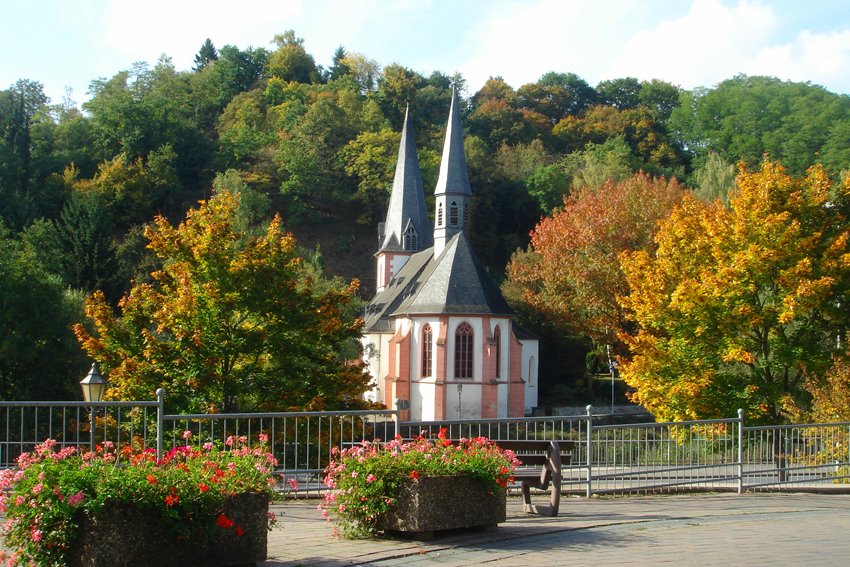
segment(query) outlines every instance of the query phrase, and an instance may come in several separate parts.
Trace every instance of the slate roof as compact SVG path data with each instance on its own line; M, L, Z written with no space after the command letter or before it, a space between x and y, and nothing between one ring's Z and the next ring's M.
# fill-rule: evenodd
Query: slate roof
M414 128L408 107L402 132L395 172L387 214L386 221L379 226L380 250L403 250L402 236L409 225L413 225L418 237L417 251L433 246L433 228L429 220L424 197L423 183L416 149Z
M388 332L392 330L391 319L397 316L435 314L506 315L513 314L497 287L472 249L464 233L458 233L449 242L440 256L433 258L433 247L413 255L390 282L387 287L374 298L366 308L365 327L367 332Z
M460 115L458 104L457 88L452 86L452 97L446 136L444 144L438 181L435 188L434 194L460 194L471 195L472 191L469 182L463 142L463 132L460 122Z

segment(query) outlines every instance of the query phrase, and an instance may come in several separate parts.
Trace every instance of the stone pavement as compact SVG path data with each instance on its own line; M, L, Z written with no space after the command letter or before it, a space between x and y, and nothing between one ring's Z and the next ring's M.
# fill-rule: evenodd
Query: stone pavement
M508 499L508 520L493 531L462 531L425 542L387 539L349 541L334 537L332 524L325 523L316 507L318 500L288 501L271 507L282 517L279 526L269 534L268 561L258 564L265 567L302 566L336 567L354 565L399 566L468 566L486 564L523 567L563 565L739 565L756 566L766 565L850 566L850 494L755 493L741 495L725 493L604 498L562 498L560 516L553 518L524 515L518 497Z

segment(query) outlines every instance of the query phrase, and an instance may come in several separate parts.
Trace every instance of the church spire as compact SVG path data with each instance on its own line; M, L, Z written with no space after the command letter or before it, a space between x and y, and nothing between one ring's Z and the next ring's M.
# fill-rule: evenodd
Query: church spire
M425 204L423 183L416 149L415 132L408 103L401 139L386 220L379 229L380 251L406 251L413 252L430 247L432 243L432 235L429 229L429 221Z
M460 119L457 88L453 84L451 104L438 181L435 189L436 209L434 234L435 256L441 253L449 239L456 234L467 230L469 223L469 211L471 192L463 143L463 134Z

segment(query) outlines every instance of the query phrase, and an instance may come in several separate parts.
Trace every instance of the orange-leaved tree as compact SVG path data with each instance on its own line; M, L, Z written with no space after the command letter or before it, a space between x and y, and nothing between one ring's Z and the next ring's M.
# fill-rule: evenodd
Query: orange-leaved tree
M656 236L657 250L625 253L621 259L631 293L621 300L632 314L639 330L625 337L632 354L621 366L624 379L635 391L633 398L662 420L672 420L734 416L737 408L744 408L750 420L772 423L781 419L783 397L801 396L803 376L822 374L839 352L837 338L845 333L850 315L847 309L850 284L850 226L846 217L848 185L830 200L830 182L821 167L813 167L803 179L789 176L779 164L765 161L759 171L740 170L737 180L738 190L727 209L718 201L709 204L688 196L661 226Z
M540 313L564 332L589 338L599 346L614 345L627 320L617 298L628 294L628 287L617 256L624 251L642 249L653 244L652 238L659 220L666 217L676 204L681 201L685 188L676 181L651 177L641 172L619 183L609 182L597 187L583 187L564 199L564 205L549 217L541 220L532 233L530 250L515 253L508 267L508 280L504 288L508 297Z
M239 194L223 191L189 212L185 221L175 229L161 216L146 231L150 248L164 267L152 274L152 283L138 283L120 300L118 314L107 304L102 293L95 293L86 304L91 326L76 325L75 332L84 349L108 371L112 399L149 399L158 387L165 388L170 407L188 412L275 409L339 409L356 406L369 381L362 364L352 363L352 347L360 336L361 321L351 312L357 310L356 281L346 284L325 278L299 256L294 238L283 230L278 216L258 235L240 227L238 216Z

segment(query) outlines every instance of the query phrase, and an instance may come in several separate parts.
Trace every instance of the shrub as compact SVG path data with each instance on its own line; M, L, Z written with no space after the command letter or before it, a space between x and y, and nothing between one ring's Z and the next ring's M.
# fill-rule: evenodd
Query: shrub
M413 441L405 442L399 437L387 443L365 441L354 447L342 450L334 448L331 462L325 470L325 483L330 489L320 507L325 518L335 520L344 537L362 537L374 534L379 518L393 507L401 486L406 482L415 482L421 477L462 475L478 479L491 486L493 490L505 490L519 461L513 452L502 450L486 438L462 439L458 445L445 438L446 429L442 429L436 441L421 436Z
M18 458L18 469L0 471L0 511L6 515L2 538L6 547L15 550L6 560L9 564L65 565L68 553L77 537L80 514L96 514L108 500L132 503L141 509L156 510L178 539L202 532L214 537L217 530L233 530L241 537L242 527L234 524L222 511L226 499L236 494L250 492L271 494L275 483L272 473L278 461L262 447L248 448L245 438L229 438L223 448L209 442L199 447L190 447L191 432L183 434L188 445L173 449L157 462L155 450L135 451L127 445L117 452L109 441L97 446L96 450L82 453L73 447L59 448L55 440L48 440Z

